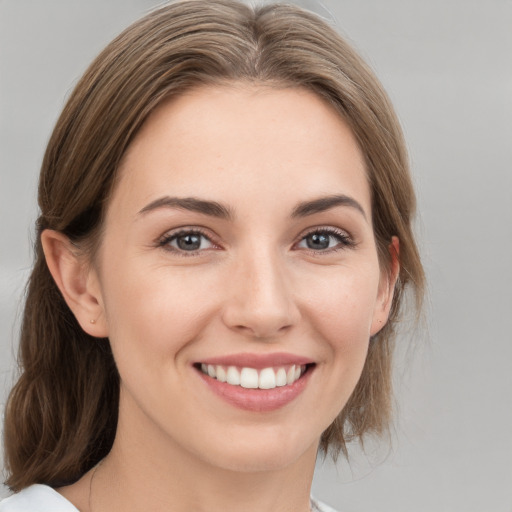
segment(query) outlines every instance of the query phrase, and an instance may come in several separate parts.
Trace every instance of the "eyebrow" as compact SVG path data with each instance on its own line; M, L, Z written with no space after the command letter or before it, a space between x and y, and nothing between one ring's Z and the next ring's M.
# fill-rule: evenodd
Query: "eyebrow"
M365 212L361 204L351 197L344 195L329 195L331 196L322 197L309 201L299 203L294 209L292 213L292 218L304 217L329 210L339 206L347 206L355 209L361 213L366 220L368 220Z
M175 197L165 196L153 201L140 210L139 214L143 214L162 208L172 208L186 210L199 213L206 215L228 220L232 220L233 216L231 210L227 207L215 201L205 200L192 197L181 198Z
M192 197L181 198L177 197L164 196L153 201L140 210L139 214L143 215L149 212L163 208L181 209L198 213L226 220L233 220L234 216L232 210L228 207L215 201L200 199ZM326 211L339 206L347 206L353 208L361 213L367 221L367 217L362 205L350 196L342 195L331 195L300 203L292 210L291 218L300 218Z

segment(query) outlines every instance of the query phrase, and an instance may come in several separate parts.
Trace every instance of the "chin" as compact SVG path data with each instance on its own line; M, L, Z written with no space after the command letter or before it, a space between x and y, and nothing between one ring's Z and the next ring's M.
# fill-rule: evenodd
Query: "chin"
M319 438L312 441L303 439L294 440L292 436L273 436L269 433L265 435L260 434L236 441L232 438L228 446L223 443L215 443L216 450L213 454L210 447L208 451L208 463L224 470L242 473L278 471L284 469L305 458L311 458L313 466L315 461L319 443ZM201 456L206 457L204 451Z

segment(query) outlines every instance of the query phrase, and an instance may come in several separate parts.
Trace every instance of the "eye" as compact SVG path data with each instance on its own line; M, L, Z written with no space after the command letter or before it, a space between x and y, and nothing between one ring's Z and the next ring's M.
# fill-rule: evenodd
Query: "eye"
M310 232L300 240L297 246L299 248L303 248L319 252L327 252L353 246L354 244L350 236L345 232L340 230L323 228Z
M159 241L159 245L165 249L170 251L194 253L206 249L214 248L215 246L208 236L200 231L194 230L183 230L176 233L167 234Z

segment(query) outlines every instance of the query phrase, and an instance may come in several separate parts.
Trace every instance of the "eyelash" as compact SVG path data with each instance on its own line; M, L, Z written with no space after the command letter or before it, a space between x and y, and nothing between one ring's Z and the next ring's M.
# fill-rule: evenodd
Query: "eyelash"
M337 239L338 243L336 246L322 250L306 249L307 251L316 256L324 254L328 254L355 247L356 244L352 237L345 231L340 229L329 227L316 227L301 236L300 240L297 243L304 241L308 237L312 235L326 235Z
M212 239L212 237L202 230L198 228L194 228L188 229L184 228L176 232L168 233L161 237L158 242L158 246L179 256L186 257L196 256L205 249L190 251L181 250L170 246L170 243L180 237L188 235L194 236L194 235L202 237L209 241L215 248L219 247Z
M312 229L306 233L301 235L300 239L294 243L294 247L305 240L308 237L312 235L326 235L337 239L338 243L335 247L329 248L323 250L305 249L310 253L316 256L323 254L327 254L354 247L356 244L351 236L345 231L330 227L318 227ZM196 256L206 249L200 249L192 251L186 251L171 247L170 243L182 236L189 235L194 236L194 235L202 237L209 241L213 246L213 248L220 248L212 239L212 237L202 230L197 228L189 229L182 229L176 232L166 234L158 240L158 246L166 250L182 257L189 257Z

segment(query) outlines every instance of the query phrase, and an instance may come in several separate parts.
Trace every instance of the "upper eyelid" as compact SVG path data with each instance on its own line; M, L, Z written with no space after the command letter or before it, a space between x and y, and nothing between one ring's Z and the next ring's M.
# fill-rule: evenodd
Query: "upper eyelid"
M167 231L156 240L156 247L167 252L167 253L172 254L177 257L195 257L203 254L204 252L218 249L220 246L212 237L205 233L203 229L196 228L178 228L174 230ZM197 234L207 239L211 243L213 247L198 249L187 251L171 245L171 242L180 236L188 234Z
M175 228L165 231L161 236L157 237L157 241L174 238L175 237L186 234L199 234L203 236L213 242L213 239L216 238L211 232L210 230L201 226L182 226L184 227Z
M162 248L169 251L179 253L188 253L189 256L203 251L206 249L198 249L195 251L183 251L178 248L175 248L170 245L170 242L183 235L192 234L197 234L207 239L213 246L212 248L217 249L221 247L221 245L218 241L218 237L213 236L203 228L196 227L184 228L182 227L167 231L155 240L155 244L158 248Z
M297 240L300 241L305 237L311 234L319 232L325 232L336 235L345 235L352 240L355 240L351 233L347 230L342 228L332 226L320 225L321 226L316 226L309 228L305 230L298 236Z
M342 238L337 246L319 251L311 249L301 248L302 249L310 252L318 256L331 254L340 250L341 249L349 249L357 247L358 241L354 238L350 232L344 229L331 226L318 226L307 230L300 235L293 245L294 248L303 241L308 236L315 233L326 233L332 236Z

